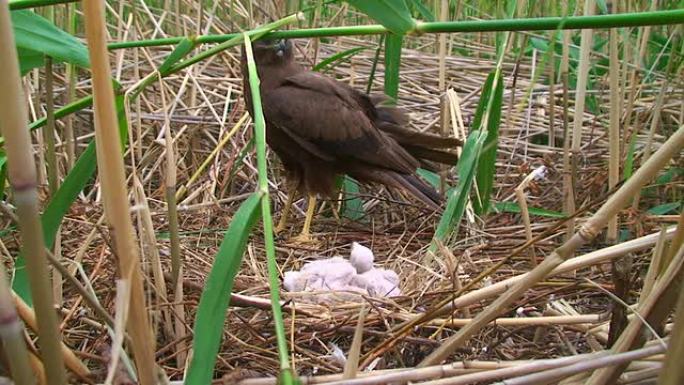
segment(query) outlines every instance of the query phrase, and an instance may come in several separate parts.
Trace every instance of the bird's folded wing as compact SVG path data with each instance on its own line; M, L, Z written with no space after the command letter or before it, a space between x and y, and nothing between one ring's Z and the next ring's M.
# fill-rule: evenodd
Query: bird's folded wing
M290 77L278 87L263 91L263 104L267 123L277 126L307 151L325 160L332 159L339 162L357 162L405 173L412 173L418 165L417 161L392 138L378 129L369 116L365 106L348 86L312 72L305 72Z

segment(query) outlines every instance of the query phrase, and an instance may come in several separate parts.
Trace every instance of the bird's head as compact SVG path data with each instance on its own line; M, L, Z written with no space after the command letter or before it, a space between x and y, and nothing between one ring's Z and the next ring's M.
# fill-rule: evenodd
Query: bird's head
M287 63L293 59L294 55L293 43L289 40L283 39L261 39L253 43L253 50L254 58L257 64L261 66L268 65L275 65Z

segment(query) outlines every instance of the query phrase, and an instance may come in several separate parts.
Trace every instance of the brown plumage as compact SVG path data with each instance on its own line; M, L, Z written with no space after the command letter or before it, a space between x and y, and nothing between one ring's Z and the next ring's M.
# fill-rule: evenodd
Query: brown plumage
M370 97L345 84L317 73L306 70L295 62L292 42L285 40L262 40L254 43L253 51L261 84L260 89L266 126L266 141L280 158L286 171L291 195L297 190L313 196L317 194L330 197L335 191L335 179L337 175L346 174L362 183L378 183L403 189L434 209L439 209L440 196L434 189L416 176L417 167L435 168L435 163L454 165L457 160L455 153L447 151L459 144L458 140L414 131L406 128L407 118L399 109L383 105L384 97ZM251 115L253 111L243 47L242 70L245 102Z

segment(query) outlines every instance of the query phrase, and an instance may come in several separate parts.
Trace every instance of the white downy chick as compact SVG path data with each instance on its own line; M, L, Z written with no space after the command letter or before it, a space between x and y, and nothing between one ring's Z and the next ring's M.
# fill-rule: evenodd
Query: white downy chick
M351 251L350 256L350 261L351 263L359 274L365 273L373 268L374 258L373 252L368 248L356 242L353 242Z
M355 282L357 285L366 289L369 295L376 297L392 297L401 295L401 291L399 288L399 277L394 271L380 268L374 268L355 277Z
M327 259L319 260L310 262L304 265L300 271L289 271L285 273L283 283L286 290L291 291L332 291L347 290L351 281L356 274L354 267L342 257L335 257Z

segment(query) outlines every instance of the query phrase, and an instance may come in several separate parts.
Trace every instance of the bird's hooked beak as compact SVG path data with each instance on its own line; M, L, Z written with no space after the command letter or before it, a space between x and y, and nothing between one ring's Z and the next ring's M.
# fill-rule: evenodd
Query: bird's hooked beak
M276 55L280 57L282 57L287 47L287 41L284 39L279 39L275 46L276 50Z

